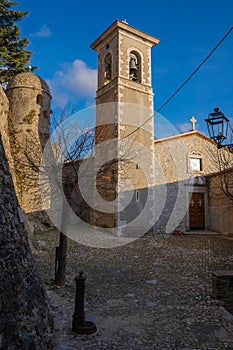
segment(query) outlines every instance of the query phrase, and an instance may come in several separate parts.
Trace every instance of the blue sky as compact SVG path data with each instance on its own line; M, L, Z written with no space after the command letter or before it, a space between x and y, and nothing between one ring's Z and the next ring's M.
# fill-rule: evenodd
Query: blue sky
M96 90L97 62L97 53L90 48L90 44L113 22L117 19L121 20L126 19L129 24L160 39L160 43L152 50L152 79L155 96L154 103L155 110L159 108L192 72L233 25L233 0L203 0L187 1L183 0L133 1L120 0L116 1L83 1L71 0L66 3L53 0L28 1L22 0L19 4L18 9L30 12L28 16L19 23L23 36L27 36L31 42L29 47L34 53L31 64L40 68L35 72L49 83L53 96L53 108L66 102L68 98L72 96L76 108L80 109L93 104ZM189 119L194 115L198 121L197 126L200 131L206 131L204 119L217 105L229 118L233 118L233 30L224 42L184 88L160 113L180 131L188 131L191 125Z

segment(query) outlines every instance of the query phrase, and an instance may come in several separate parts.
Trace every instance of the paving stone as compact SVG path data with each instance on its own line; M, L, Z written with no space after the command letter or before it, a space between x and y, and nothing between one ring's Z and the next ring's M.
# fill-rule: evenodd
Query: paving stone
M83 349L152 350L164 350L168 349L179 350L210 350L233 349L233 316L222 307L217 305L211 297L211 273L215 270L228 270L232 268L233 241L225 239L221 236L211 235L193 235L148 237L139 239L125 246L109 249L100 249L88 247L72 241L68 241L67 285L59 288L53 285L54 274L55 247L58 243L59 239L57 232L53 232L37 235L38 239L46 242L43 251L39 253L35 252L41 275L45 283L55 321L55 350ZM74 278L82 269L86 275L85 303L86 315L90 315L97 326L97 333L90 335L76 335L71 332L72 318L74 310L75 286Z

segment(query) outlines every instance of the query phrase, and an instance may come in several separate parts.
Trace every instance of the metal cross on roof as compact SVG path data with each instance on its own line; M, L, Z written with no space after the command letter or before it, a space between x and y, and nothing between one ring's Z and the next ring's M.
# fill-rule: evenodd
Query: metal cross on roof
M192 131L196 130L196 126L195 125L197 121L193 115L191 119L190 120L190 121L192 124Z

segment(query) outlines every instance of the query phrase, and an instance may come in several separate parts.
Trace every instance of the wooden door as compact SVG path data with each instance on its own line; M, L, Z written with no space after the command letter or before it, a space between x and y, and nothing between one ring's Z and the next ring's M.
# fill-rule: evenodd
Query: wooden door
M198 230L205 229L205 208L204 197L204 193L192 193L192 194L189 207L189 213L190 229L193 230Z

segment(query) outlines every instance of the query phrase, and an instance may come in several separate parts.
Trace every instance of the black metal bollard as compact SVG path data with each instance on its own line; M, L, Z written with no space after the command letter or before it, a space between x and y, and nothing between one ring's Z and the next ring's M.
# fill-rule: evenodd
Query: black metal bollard
M79 334L91 334L97 331L97 329L95 323L90 321L85 321L84 300L85 281L86 279L83 275L83 274L82 270L76 278L75 277L76 284L76 288L75 307L75 311L73 315L72 330L73 331Z
M61 247L57 246L55 252L55 282L57 277L58 271L58 265L61 258L61 255L60 248Z

